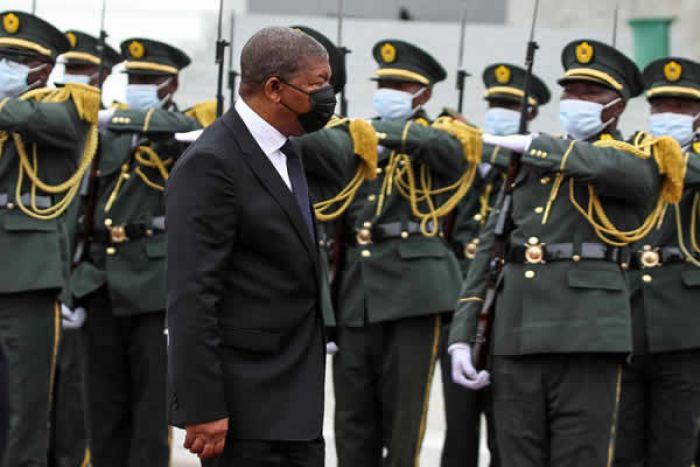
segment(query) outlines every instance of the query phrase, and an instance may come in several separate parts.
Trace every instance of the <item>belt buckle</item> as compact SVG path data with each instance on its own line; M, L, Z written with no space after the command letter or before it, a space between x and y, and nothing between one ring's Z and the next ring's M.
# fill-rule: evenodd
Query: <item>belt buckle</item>
M111 243L116 244L123 243L129 240L126 230L125 226L122 225L118 226L113 226L109 228L110 236Z
M358 245L364 246L372 243L372 234L370 228L362 228L357 231L356 236L356 241Z
M545 253L544 249L545 245L544 243L537 243L535 244L526 244L525 255L525 260L526 264L545 264Z
M658 248L653 248L649 245L645 245L642 252L640 254L640 261L642 268L647 269L654 268L660 266L661 260Z

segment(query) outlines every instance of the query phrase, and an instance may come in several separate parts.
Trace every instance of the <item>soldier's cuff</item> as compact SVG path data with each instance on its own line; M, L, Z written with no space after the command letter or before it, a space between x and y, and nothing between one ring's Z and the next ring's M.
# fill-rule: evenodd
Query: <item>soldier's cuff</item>
M522 162L525 164L536 167L555 170L559 169L563 158L567 153L570 146L573 142L572 140L562 140L546 135L540 135L533 139L528 149L523 153Z

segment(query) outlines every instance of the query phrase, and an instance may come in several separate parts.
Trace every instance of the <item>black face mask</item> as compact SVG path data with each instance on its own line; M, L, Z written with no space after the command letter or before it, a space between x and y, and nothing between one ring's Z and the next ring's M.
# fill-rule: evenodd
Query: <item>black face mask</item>
M289 83L282 81L283 83L300 92L309 96L311 107L311 111L297 115L299 122L306 133L311 133L323 128L333 116L337 102L334 90L330 84L311 92L307 92ZM283 103L288 109L293 110Z

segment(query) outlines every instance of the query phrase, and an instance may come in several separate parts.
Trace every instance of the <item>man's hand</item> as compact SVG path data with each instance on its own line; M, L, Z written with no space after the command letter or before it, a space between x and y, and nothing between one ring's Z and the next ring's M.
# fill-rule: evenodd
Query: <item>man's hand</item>
M484 370L477 372L472 363L471 349L469 345L465 344L453 344L448 350L451 357L452 377L453 382L468 389L479 390L490 384L490 376L488 372Z
M217 457L223 453L224 449L229 420L227 417L216 421L186 426L186 436L183 446L191 452L198 455L200 459L204 460Z
M78 307L72 310L64 304L61 304L62 325L63 329L78 329L82 327L86 319L86 312L84 308Z

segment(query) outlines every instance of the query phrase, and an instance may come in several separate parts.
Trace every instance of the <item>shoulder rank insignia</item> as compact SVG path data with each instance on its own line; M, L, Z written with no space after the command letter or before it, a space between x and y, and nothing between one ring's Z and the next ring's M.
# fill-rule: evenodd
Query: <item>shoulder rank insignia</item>
M500 65L494 70L495 77L498 83L502 84L506 84L510 82L511 76L511 72L510 68L504 65Z
M145 49L142 43L135 40L130 43L128 47L129 53L131 57L137 60L143 57L145 53Z
M381 54L382 60L386 63L393 63L396 59L396 50L395 46L391 43L387 42L382 46L381 50Z
M577 46L575 52L577 61L582 64L586 64L590 63L593 58L594 53L594 49L588 42L584 41Z
M7 33L11 34L15 34L19 30L20 26L20 20L18 16L13 13L9 13L3 17L3 27Z
M683 70L681 64L674 60L671 60L665 64L664 69L664 75L667 80L671 82L676 82L681 78Z

